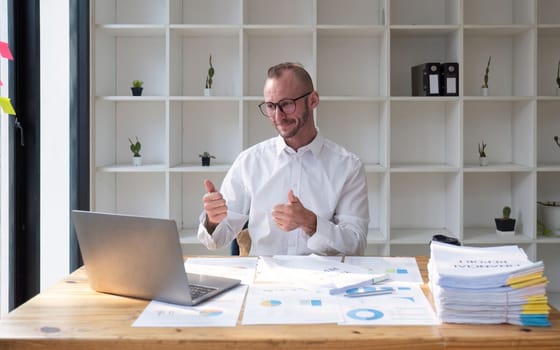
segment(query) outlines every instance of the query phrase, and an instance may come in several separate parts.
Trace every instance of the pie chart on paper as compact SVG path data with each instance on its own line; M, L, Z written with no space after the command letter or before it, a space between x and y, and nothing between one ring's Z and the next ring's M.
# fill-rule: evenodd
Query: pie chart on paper
M274 307L278 306L282 304L282 302L278 300L265 300L261 302L261 306L268 307Z
M201 316L212 317L219 316L223 314L223 311L218 309L204 309L199 312L199 313Z
M380 311L375 309L367 308L358 308L360 309L355 309L348 311L347 315L351 318L353 319L365 321L377 320L383 318L384 314Z

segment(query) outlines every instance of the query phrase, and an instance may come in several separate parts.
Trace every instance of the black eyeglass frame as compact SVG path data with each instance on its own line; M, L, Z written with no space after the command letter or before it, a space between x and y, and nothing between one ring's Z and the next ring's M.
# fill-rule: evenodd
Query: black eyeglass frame
M258 108L262 115L267 118L271 118L271 116L267 115L262 109L262 107L267 105L270 104L274 105L274 109L275 113L278 107L282 113L287 114L291 114L295 112L297 108L296 101L305 97L306 97L311 94L315 90L312 90L296 98L290 99L283 99L278 102L279 103L267 102L263 102L258 105ZM286 113L280 104L287 101L291 101L293 103L294 107L294 111L290 112L291 113Z

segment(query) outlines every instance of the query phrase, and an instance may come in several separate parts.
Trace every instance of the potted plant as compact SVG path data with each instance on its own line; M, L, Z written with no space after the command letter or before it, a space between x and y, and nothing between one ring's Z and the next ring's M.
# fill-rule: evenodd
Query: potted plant
M479 161L479 165L482 166L486 166L488 165L488 161L485 150L487 146L488 145L483 142L485 141L482 141L482 142L478 144Z
M543 236L547 237L552 236L552 230L546 227L542 221L537 219L537 236Z
M142 165L142 157L140 153L141 145L137 136L136 137L136 142L133 142L129 137L130 146L130 150L131 150L133 154L132 161L133 165L138 166Z
M210 159L213 158L215 159L215 156L212 155L208 152L204 152L201 154L199 154L200 159L201 157L202 166L210 166Z
M210 53L209 58L209 67L207 73L205 86L204 93L205 96L212 96L212 91L213 77L215 72L214 68L212 64L212 56Z
M560 202L552 201L545 202L537 202L537 215L543 226L545 228L549 230L551 234L560 235Z
M134 96L140 96L142 95L143 87L143 81L139 80L133 80L131 89L133 97Z
M516 219L510 218L511 212L511 208L508 206L504 206L502 212L502 218L495 218L495 222L496 228L498 234L506 234L510 235L515 233L515 225Z
M484 77L484 81L482 86L481 87L481 95L484 96L488 96L489 94L489 88L488 84L489 74L489 68L491 60L491 56L489 56L489 57L485 71Z

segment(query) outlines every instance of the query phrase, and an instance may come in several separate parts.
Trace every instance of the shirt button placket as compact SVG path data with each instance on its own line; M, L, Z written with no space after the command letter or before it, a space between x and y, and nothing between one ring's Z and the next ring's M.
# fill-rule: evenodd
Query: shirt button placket
M303 159L306 152L298 152L296 160L296 173L293 179L293 183L294 183L293 187L294 195L300 198L301 194L301 188L303 179L302 178L303 170L302 172L303 164ZM304 234L302 229L297 229L297 233L294 237L296 250L301 250L299 249L300 241L300 237Z
M291 189L295 196L299 196L299 190L301 178L301 158L300 153L296 153L291 155L292 157L290 166L291 170ZM290 235L288 251L288 254L298 254L298 237L300 233L300 229L298 229Z
M292 187L294 195L298 196L299 198L300 193L302 169L302 156L299 152L296 156L294 164L295 169L292 179Z

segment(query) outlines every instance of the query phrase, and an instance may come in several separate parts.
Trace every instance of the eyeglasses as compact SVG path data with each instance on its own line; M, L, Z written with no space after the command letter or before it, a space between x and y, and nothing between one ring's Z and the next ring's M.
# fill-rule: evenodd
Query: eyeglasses
M275 114L278 107L282 113L287 114L291 114L295 112L296 108L296 101L309 95L314 91L310 91L294 99L283 99L277 103L269 102L263 102L258 105L260 111L264 116L268 118L272 118Z

